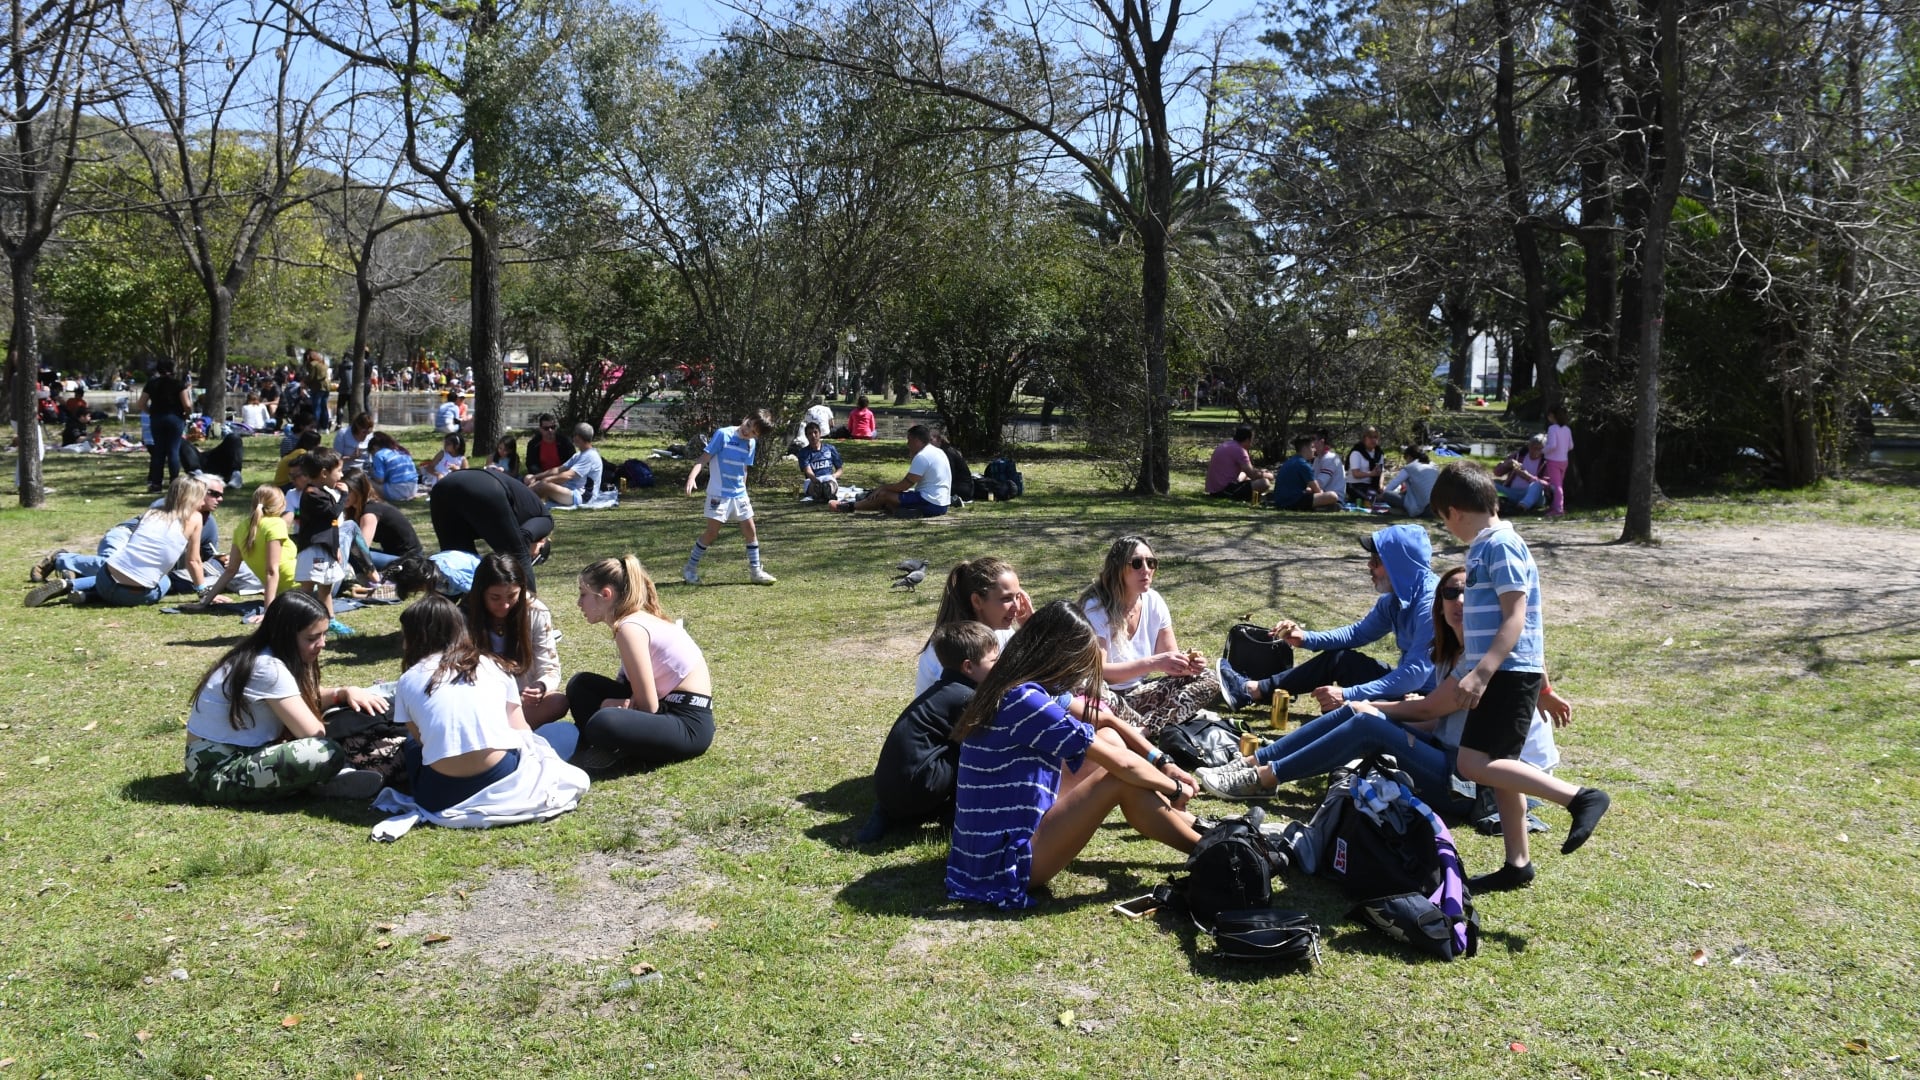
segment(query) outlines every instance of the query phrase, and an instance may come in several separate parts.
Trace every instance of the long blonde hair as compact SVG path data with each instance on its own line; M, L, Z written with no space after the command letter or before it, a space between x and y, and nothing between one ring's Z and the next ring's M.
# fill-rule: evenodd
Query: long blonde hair
M192 474L183 473L174 478L159 512L173 518L183 527L201 512L207 493L207 486L204 480Z
M258 486L253 493L251 514L240 548L242 552L251 551L256 543L263 520L269 515L276 517L284 513L286 506L285 494L276 486L270 483Z
M641 611L662 619L667 617L660 606L656 585L636 556L629 553L616 558L608 557L595 561L581 571L579 580L596 591L603 588L612 590L616 619Z
M1105 615L1110 628L1117 628L1124 615L1118 607L1126 573L1136 549L1151 546L1143 536L1127 535L1117 539L1110 545L1098 577L1082 591L1078 600L1083 607L1090 600L1096 601ZM1110 633L1115 640L1125 635L1118 629L1110 629Z

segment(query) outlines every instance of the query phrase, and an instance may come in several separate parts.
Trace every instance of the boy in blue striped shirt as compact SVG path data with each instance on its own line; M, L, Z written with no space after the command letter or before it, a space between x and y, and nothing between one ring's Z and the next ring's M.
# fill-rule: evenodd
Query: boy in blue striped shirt
M1540 692L1547 685L1538 570L1524 541L1497 513L1499 495L1492 476L1477 462L1461 461L1446 466L1435 481L1430 506L1454 538L1469 543L1463 617L1465 662L1473 666L1457 685L1458 704L1469 709L1458 752L1457 771L1462 778L1493 789L1500 812L1506 860L1499 870L1472 878L1468 884L1474 892L1504 891L1528 886L1536 875L1529 855L1526 798L1530 794L1569 808L1573 821L1561 852L1568 855L1585 843L1610 803L1607 795L1598 789L1573 786L1518 759Z
M701 584L698 569L700 561L727 521L738 521L747 549L750 582L769 585L778 580L763 568L751 504L747 493L746 474L756 454L757 439L771 434L775 427L767 410L761 409L743 418L737 426L717 429L689 474L684 488L687 495L692 496L701 470L711 463L705 510L707 522L703 536L696 541L681 576L687 584Z

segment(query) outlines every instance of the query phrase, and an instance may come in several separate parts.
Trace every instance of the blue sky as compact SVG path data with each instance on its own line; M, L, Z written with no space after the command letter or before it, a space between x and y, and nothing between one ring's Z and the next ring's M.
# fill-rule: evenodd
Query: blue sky
M716 0L652 0L651 6L658 12L671 38L681 46L710 45L716 41L721 29L735 18L734 9ZM1184 28L1180 36L1188 42L1198 41L1204 32L1242 16L1257 14L1266 4L1266 0L1202 0L1198 3L1184 3L1182 21Z

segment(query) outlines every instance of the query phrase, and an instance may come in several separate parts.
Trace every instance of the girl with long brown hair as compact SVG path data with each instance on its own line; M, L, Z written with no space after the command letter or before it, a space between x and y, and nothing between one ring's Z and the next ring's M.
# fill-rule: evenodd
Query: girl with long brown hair
M1186 805L1193 792L1193 780L1171 763L1138 754L1115 729L1087 724L1060 705L1055 696L1072 691L1098 701L1102 665L1100 644L1086 620L1066 601L1043 606L1012 639L955 726L954 737L961 745L955 816L946 879L949 897L1016 909L1033 906L1030 888L1048 883L1082 850L1116 806L1138 832L1183 853L1199 841Z
M1001 645L1033 614L1032 600L1021 586L1012 564L996 556L984 556L956 564L948 574L933 629L956 622L977 621L994 630ZM931 631L917 662L914 697L921 695L941 677L941 665L932 648L933 637Z

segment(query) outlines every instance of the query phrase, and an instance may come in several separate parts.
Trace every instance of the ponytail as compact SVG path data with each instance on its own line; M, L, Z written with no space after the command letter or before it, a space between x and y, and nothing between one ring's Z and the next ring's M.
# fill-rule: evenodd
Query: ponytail
M593 590L606 589L612 591L615 617L624 617L640 610L662 619L666 618L659 602L657 587L637 557L630 553L617 557L602 558L588 565L580 574L580 580Z

